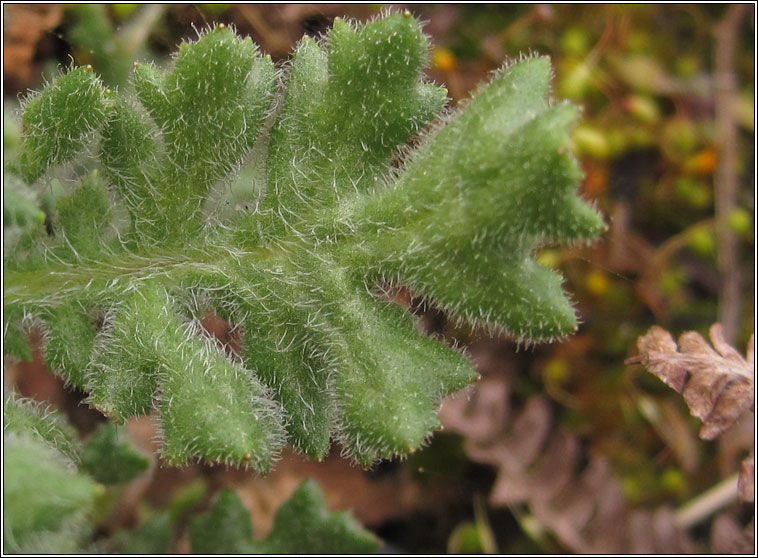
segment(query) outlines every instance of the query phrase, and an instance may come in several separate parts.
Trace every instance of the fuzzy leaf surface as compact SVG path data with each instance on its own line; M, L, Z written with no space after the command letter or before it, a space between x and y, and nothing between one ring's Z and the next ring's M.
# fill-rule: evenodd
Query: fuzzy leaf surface
M72 464L80 464L80 448L75 429L65 421L61 415L56 411L32 400L20 398L10 395L5 398L3 414L4 418L4 435L12 435L28 437L39 440L61 454Z
M99 482L109 484L115 484L128 482L136 478L148 468L149 460L132 446L122 428L110 423L105 423L98 427L86 444L81 455L83 469Z
M3 545L6 550L19 553L68 553L77 551L87 527L86 515L92 508L95 498L102 493L102 487L86 476L79 473L67 457L38 438L13 434L4 436L3 449L3 471L4 479L3 502Z
M569 149L568 131L577 114L572 106L547 102L551 70L547 58L529 57L502 69L463 109L437 122L412 153L404 145L442 113L446 91L422 79L429 46L417 21L405 12L360 25L340 20L320 43L305 37L294 52L280 98L276 101L277 70L253 44L220 25L203 33L196 42L182 44L173 66L166 73L147 63L134 69L135 100L105 90L95 76L74 69L27 102L28 180L69 159L91 136L100 138L95 153L102 172L83 174L82 184L65 198L53 220L56 235L36 241L7 262L4 307L11 319L5 329L20 355L21 317L43 326L48 364L70 382L91 392L90 402L117 421L158 410L166 459L177 464L195 458L269 469L286 441L311 457L323 458L335 439L360 465L407 453L422 445L439 423L436 411L442 398L474 381L474 368L460 353L422 335L409 315L376 295L389 283L402 283L458 316L529 341L550 340L572 333L576 323L573 308L561 289L561 276L534 263L533 255L544 243L579 242L595 237L604 228L601 218L575 194L582 173ZM265 191L235 212L220 212L217 192L247 160L258 161ZM199 324L210 309L240 329L241 354L228 354ZM63 121L60 97L81 91L92 119Z
M206 514L193 519L190 529L191 552L201 554L363 554L377 551L378 540L367 531L347 512L329 512L320 489L314 481L306 481L298 488L290 499L281 506L277 512L272 530L266 538L259 542L253 542L250 514L234 492L224 491L219 494L211 510Z
M255 547L252 536L252 529L250 513L244 506L237 495L232 491L225 490L219 493L211 509L205 514L193 518L190 527L190 542L192 552L196 554L222 554L226 555L255 553Z
M58 165L69 161L84 147L87 137L102 125L106 114L105 93L98 78L94 74L91 67L72 68L68 73L56 78L38 94L30 97L25 104L22 122L25 136L20 161L22 175L25 180L32 182L41 176L52 165Z
M166 513L161 513L147 520L131 531L118 531L114 536L115 545L120 553L135 555L153 555L170 554L173 536L173 532L170 515Z

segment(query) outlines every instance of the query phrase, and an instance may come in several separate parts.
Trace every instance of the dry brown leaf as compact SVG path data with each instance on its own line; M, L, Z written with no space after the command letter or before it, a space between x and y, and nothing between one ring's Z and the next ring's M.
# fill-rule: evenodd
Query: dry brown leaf
M711 528L711 544L712 552L719 554L754 554L755 550L754 541L739 526L731 516L725 514L721 514L715 518Z
M504 505L508 506L522 502L542 500L551 501L563 490L573 478L575 464L579 454L579 444L577 438L573 436L563 429L559 429L549 440L546 449L539 459L532 461L525 461L520 464L521 474L514 474L513 469L501 468L500 472L490 495L491 502L495 505Z
M497 469L497 477L490 495L491 505L511 507L515 513L529 513L545 531L552 533L565 549L579 553L614 553L681 554L693 552L695 548L673 510L666 508L651 510L631 508L624 496L622 484L603 457L583 454L578 437L554 422L552 404L545 396L532 397L519 408L510 402L512 380L502 375L492 375L468 389L465 395L445 400L440 418L445 428L464 435L466 454L474 461L494 465ZM654 328L641 342L641 355L636 361L651 365L665 381L684 394L688 405L707 410L700 412L705 434L728 428L736 409L741 413L753 400L743 401L744 393L737 389L752 384L753 373L747 374L753 360L751 344L745 359L724 341L718 325L711 329L712 346L697 334L685 334L678 345L664 329ZM690 448L685 462L697 465Z
M662 436L666 443L672 450L683 470L688 473L692 473L699 467L700 456L699 443L689 423L689 419L684 411L677 406L675 400L660 400L661 420L659 426Z
M754 405L754 353L752 336L747 351L747 358L743 357L724 340L721 324L712 325L709 332L713 347L697 332L686 332L680 336L678 347L670 333L659 326L654 326L643 336L638 339L639 355L627 360L628 364L641 363L652 373L678 392L682 394L692 414L704 422L699 434L702 439L712 440L734 424L743 412Z
M659 554L671 554L692 553L694 550L690 541L683 530L677 526L675 511L667 507L661 507L653 515L654 519L653 530L656 542L656 549Z
M542 397L534 397L529 400L520 414L514 421L509 434L491 447L490 457L495 459L483 462L495 463L509 475L522 474L538 457L550 431L552 423L552 412L546 399ZM479 455L483 457L489 454L479 450Z
M655 540L651 535L654 530L653 516L640 510L636 510L630 513L629 522L629 545L628 552L632 554L640 554L651 555L656 553Z
M691 426L688 414L680 408L679 402L670 398L655 398L642 395L637 398L637 405L640 412L650 423L661 438L671 450L684 471L688 473L694 472L699 465L701 444Z
M445 427L464 435L467 440L471 440L479 444L487 444L493 441L502 431L505 425L505 418L509 392L509 384L504 378L496 376L485 378L475 385L470 386L457 394L444 400L440 410L440 420Z
M747 502L754 502L755 479L754 456L751 451L751 455L742 462L740 472L738 483L738 491L740 500Z
M564 544L575 551L580 552L586 551L587 544L585 530L595 515L597 506L597 496L603 486L610 481L610 468L607 461L598 457L592 460L576 482L572 483L563 491L551 500L539 499L532 502L531 511L540 523L550 527Z
M612 472L607 461L599 456L590 456L587 467L580 471L576 470L582 456L579 439L565 428L554 426L551 405L546 398L538 396L529 399L509 425L505 417L509 405L503 400L508 394L504 378L488 377L470 390L466 397L445 400L440 418L447 429L457 431L466 437L465 450L472 460L497 466L498 474L490 495L491 505L527 509L545 530L552 532L566 549L579 553L685 553L692 549L686 535L674 522L674 514L669 510L647 511L630 509L624 497L621 482Z

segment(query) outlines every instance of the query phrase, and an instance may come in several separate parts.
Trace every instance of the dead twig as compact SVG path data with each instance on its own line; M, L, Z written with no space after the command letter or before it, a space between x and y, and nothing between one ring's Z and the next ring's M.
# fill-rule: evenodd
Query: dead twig
M715 192L718 247L718 266L722 277L719 298L719 314L718 318L724 329L724 336L728 342L733 342L737 331L740 312L740 289L741 277L739 265L737 240L729 225L728 218L736 204L738 186L737 167L738 142L736 116L736 82L734 69L739 27L747 8L747 4L736 4L729 7L724 18L715 28L715 121L718 150L718 163L715 179Z

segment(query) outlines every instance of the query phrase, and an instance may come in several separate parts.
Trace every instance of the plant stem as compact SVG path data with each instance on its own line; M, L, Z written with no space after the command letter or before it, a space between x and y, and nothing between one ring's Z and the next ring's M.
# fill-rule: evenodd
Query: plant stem
M739 27L747 7L744 3L730 6L723 20L716 26L715 33L716 42L715 53L715 120L718 151L718 165L715 178L718 249L718 266L721 273L721 286L719 296L719 322L722 324L726 341L732 344L735 340L740 312L740 273L737 240L729 225L728 218L736 204L738 186L737 167L738 146L737 129L735 119L736 105L734 61L739 35Z
M141 9L133 21L126 26L121 33L121 37L125 51L132 55L137 51L140 46L144 45L146 40L153 28L161 19L166 9L165 5L159 4L148 5Z
M683 506L676 513L676 524L683 529L687 529L696 525L709 517L721 508L736 500L738 495L738 473L734 474L725 479Z

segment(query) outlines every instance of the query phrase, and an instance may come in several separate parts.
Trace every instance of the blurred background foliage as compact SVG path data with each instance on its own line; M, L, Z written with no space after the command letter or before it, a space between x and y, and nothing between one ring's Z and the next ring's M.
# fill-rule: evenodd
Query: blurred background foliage
M155 532L162 549L187 550L186 527L192 514L207 507L219 488L235 488L255 519L256 534L265 535L277 508L306 476L318 479L331 509L348 509L385 541L387 551L503 553L576 551L580 549L536 511L533 494L517 502L497 494L509 459L518 459L518 452L484 457L473 448L484 439L501 440L538 396L552 412L543 422L544 440L560 430L578 445L576 461L535 460L560 477L562 467L571 480L602 457L618 482L624 517L638 518L657 509L680 510L735 471L754 439L753 413L716 442L698 440L698 425L679 395L640 367L624 365L639 336L655 323L677 335L686 329L705 333L713 322L722 321L728 341L742 351L754 329L755 311L755 51L754 5L477 5L347 4L43 5L5 4L4 8L4 154L10 162L20 141L17 108L19 95L69 64L91 64L110 87L127 89L133 59L164 61L180 41L212 22L231 24L281 63L301 36L323 34L336 16L365 19L388 9L408 9L424 21L433 45L427 70L431 79L447 85L453 108L495 69L524 53L550 54L555 67L554 96L583 106L583 117L572 136L586 174L582 194L604 212L611 229L593 246L543 247L538 260L563 272L582 322L579 333L559 344L526 346L465 327L400 290L395 300L418 314L424 330L464 345L484 376L476 389L443 404L443 420L449 428L407 461L383 463L365 472L339 459L339 448L319 465L288 454L269 477L201 465L180 469L151 465L147 475L103 497L98 537L119 536L141 524L140 538ZM83 396L44 371L38 354L35 362L5 367L5 385L24 395L50 401L64 412L86 438L104 418L79 404ZM753 520L750 506L727 500L693 521L673 514L692 551L735 550L713 516L728 517L738 531ZM16 235L26 222L45 219L33 200L54 204L56 185L4 185L4 233ZM155 433L149 420L134 419L126 430L137 445L155 451ZM227 325L210 315L205 325L222 339L230 340ZM599 552L629 550L620 534ZM170 523L177 534L171 542L157 526ZM544 448L522 462L528 471L532 459L548 450Z

